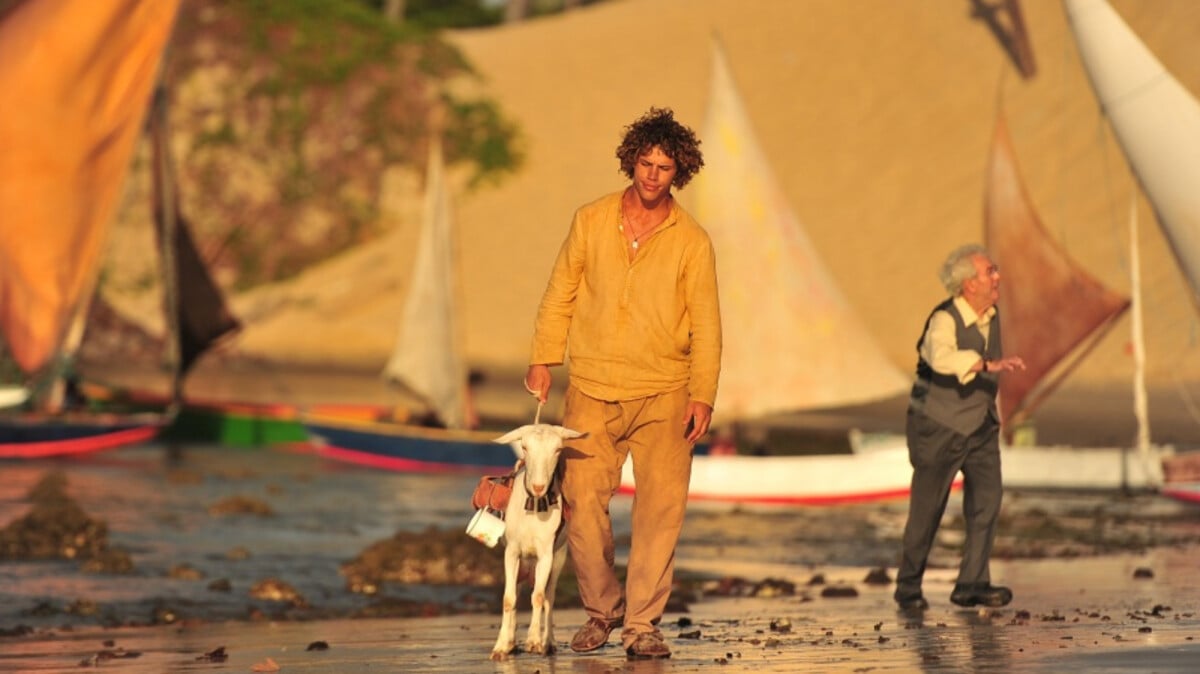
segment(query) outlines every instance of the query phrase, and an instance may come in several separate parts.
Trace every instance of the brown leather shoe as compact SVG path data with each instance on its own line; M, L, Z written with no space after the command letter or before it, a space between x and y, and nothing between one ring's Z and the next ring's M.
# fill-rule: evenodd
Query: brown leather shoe
M606 644L613 629L622 625L620 620L611 623L592 617L575 634L570 644L572 650L579 653L591 652L600 648Z
M625 649L629 658L640 659L655 659L668 658L672 655L670 649L660 632L649 632L638 634L635 641Z

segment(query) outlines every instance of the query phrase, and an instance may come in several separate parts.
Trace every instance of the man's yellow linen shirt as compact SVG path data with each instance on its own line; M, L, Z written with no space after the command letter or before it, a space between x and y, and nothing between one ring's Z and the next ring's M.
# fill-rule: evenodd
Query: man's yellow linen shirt
M536 319L531 364L563 364L569 342L569 379L585 396L608 401L632 400L688 387L690 399L712 405L716 397L722 341L714 251L709 236L674 199L669 217L641 244L633 261L628 258L628 246L620 230L622 192L616 192L579 208L555 264Z

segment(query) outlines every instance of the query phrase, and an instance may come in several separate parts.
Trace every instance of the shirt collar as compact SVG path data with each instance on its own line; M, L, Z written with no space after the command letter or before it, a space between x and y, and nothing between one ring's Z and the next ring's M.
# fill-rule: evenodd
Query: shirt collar
M963 319L965 325L969 326L977 324L981 327L988 325L993 317L996 313L996 307L992 306L985 310L982 315L977 314L967 301L960 295L955 297L953 301Z
M671 198L671 206L668 214L657 229L663 229L676 224L680 216L681 206L677 198L672 191ZM627 188L619 191L612 195L615 198L613 202L615 216L620 224L621 216L621 200Z

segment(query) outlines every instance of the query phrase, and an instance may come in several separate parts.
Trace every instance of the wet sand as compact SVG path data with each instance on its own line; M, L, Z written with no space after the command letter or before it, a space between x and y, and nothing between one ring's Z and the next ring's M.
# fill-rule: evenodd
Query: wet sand
M143 628L55 630L0 640L0 670L20 672L75 672L102 650L140 652L138 657L101 661L97 667L120 672L248 671L271 660L284 672L488 672L521 673L584 672L591 674L738 671L775 672L1124 672L1129 671L1194 672L1200 660L1200 580L1195 572L1196 547L1152 550L1144 554L1077 559L999 561L993 564L994 581L1011 585L1017 594L1013 604L1002 609L963 610L947 602L954 575L948 570L932 570L925 587L932 608L922 614L897 612L891 600L892 586L863 585L867 569L847 567L826 572L827 586L855 586L857 598L822 598L819 586L805 587L794 597L716 599L693 604L687 614L667 613L662 624L674 654L666 661L628 661L615 638L597 654L577 655L566 649L566 641L586 617L580 609L558 611L556 638L561 652L551 657L517 654L498 664L487 660L498 626L497 616L471 615L411 619L200 623ZM749 563L741 570L750 575L770 571L803 583L812 571L798 567L761 568ZM222 646L229 657L222 663L204 661L202 656ZM1151 570L1153 578L1134 578L1138 568ZM313 642L324 642L329 648L308 650Z
M1018 599L998 611L961 611L948 603L958 556L960 496L952 496L924 589L933 607L922 616L899 615L890 599L894 584L867 585L868 570L884 565L892 575L906 508L904 501L838 507L757 510L697 504L689 509L677 556L679 577L786 581L796 585L795 596L714 598L712 592L687 593L688 613L668 612L662 625L676 655L669 662L628 662L617 644L584 657L566 651L566 642L585 618L578 607L559 611L556 657L519 655L499 665L487 659L499 625L496 614L453 615L440 604L466 594L486 602L497 589L388 584L377 599L352 593L338 568L365 548L399 530L421 532L432 526L458 533L467 521L475 476L401 474L350 467L294 452L197 446L166 454L163 447L143 446L64 461L36 461L5 465L0 488L0 523L24 514L31 486L50 468L67 473L68 490L86 512L107 522L112 544L130 552L137 571L119 576L84 574L69 562L13 562L0 565L0 652L0 672L78 672L82 663L118 672L247 671L270 658L285 672L665 672L732 671L929 672L1195 671L1200 658L1200 578L1195 561L1200 548L1200 520L1194 507L1149 494L1007 493L992 565L994 581L1012 586ZM248 595L249 587L269 576L293 585L311 606L295 609ZM256 498L274 511L271 517L214 515L211 506L238 495ZM371 610L382 600L429 603L428 618L378 618ZM630 498L612 502L619 563L627 550ZM198 581L170 576L181 562L204 574ZM822 597L824 587L855 587L854 598ZM222 646L229 655L223 663L197 659ZM102 659L102 650L141 653L137 658ZM228 591L213 591L209 582L226 579ZM176 617L169 625L157 617L164 607ZM1137 569L1152 571L1153 578L1134 578ZM305 650L321 640L329 650ZM807 584L819 572L825 585ZM84 616L75 607L96 609Z

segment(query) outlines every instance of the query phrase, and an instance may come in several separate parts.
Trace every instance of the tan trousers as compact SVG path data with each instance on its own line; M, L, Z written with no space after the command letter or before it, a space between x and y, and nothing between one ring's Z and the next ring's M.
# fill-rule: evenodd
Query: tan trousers
M686 388L633 401L609 402L589 398L570 385L567 392L563 426L586 433L586 437L571 441L565 453L564 497L571 509L568 531L569 552L577 574L581 599L588 616L609 622L623 620L622 642L626 648L642 633L656 631L672 588L675 550L684 519L691 468L692 445L686 441L683 421L689 396ZM632 507L632 538L624 593L614 571L614 545L609 504L620 483L623 463L631 456L637 488Z

